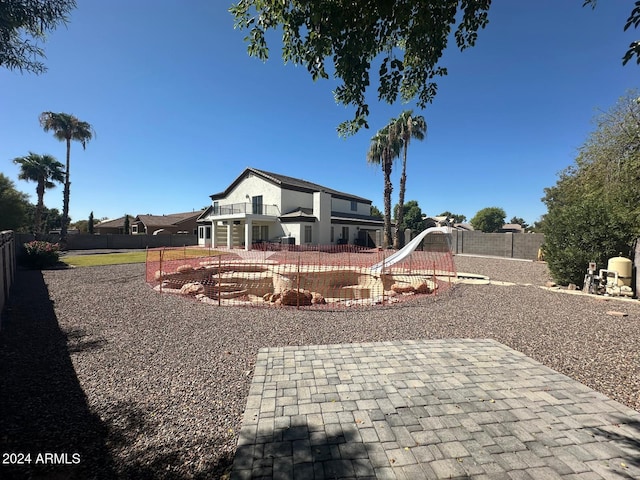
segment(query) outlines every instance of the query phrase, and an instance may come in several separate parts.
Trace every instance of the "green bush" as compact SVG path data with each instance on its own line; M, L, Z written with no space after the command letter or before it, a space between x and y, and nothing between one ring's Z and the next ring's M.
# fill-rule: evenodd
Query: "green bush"
M35 269L41 269L51 267L57 264L59 260L59 245L44 241L32 241L25 244L24 245L25 250L24 263L27 267Z
M598 269L606 268L608 259L619 255L628 256L635 236L628 219L614 206L596 198L583 198L581 202L550 209L545 218L545 242L543 249L551 275L558 284L567 285L571 283L582 286L589 262L597 262Z

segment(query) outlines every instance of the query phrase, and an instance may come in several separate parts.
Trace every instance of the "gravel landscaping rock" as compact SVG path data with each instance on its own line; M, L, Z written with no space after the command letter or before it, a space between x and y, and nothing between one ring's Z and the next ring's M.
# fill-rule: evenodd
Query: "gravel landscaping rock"
M231 464L258 349L269 346L342 343L427 338L493 338L633 408L640 411L640 302L622 302L584 295L570 295L538 288L549 279L545 264L459 256L454 258L459 271L489 275L492 279L526 285L458 285L443 294L384 308L331 311L316 311L210 306L191 299L154 292L144 281L144 264L30 272L20 271L0 332L0 364L5 372L0 381L0 433L4 451L80 452L79 465L2 468L0 478L27 474L35 478L220 478ZM627 316L606 315L611 310L625 312Z

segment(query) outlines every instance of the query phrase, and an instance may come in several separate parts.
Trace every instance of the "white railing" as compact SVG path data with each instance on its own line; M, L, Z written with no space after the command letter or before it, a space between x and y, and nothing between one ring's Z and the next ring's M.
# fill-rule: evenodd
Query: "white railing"
M246 203L234 203L236 204L218 205L213 208L212 216L220 216L242 214L247 214L266 215L277 216L281 213L276 205L270 205Z
M0 234L0 313L1 313L7 300L8 300L10 288L14 280L16 268L16 257L15 236L13 231L2 231Z

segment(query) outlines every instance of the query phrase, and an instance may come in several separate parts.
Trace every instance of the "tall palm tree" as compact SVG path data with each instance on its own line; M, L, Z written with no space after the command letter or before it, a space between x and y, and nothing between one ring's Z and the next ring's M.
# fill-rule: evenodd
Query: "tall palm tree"
M39 118L40 123L45 132L53 131L53 134L56 139L66 142L66 163L65 178L63 196L63 205L61 235L60 241L63 245L66 241L69 219L68 215L69 211L70 183L70 152L72 140L79 141L85 150L86 143L92 139L95 135L93 128L89 123L80 120L74 116L66 113L43 112Z
M402 170L400 178L398 210L396 217L395 228L393 242L396 249L401 247L400 228L403 222L404 212L404 201L406 189L406 176L407 154L408 149L411 139L423 140L426 136L427 126L425 119L421 116L413 116L412 110L407 110L402 112L398 118L394 122L393 127L402 143L403 157L402 166Z
M382 168L384 176L384 218L383 247L387 247L391 245L391 203L392 185L391 180L392 166L394 159L398 157L400 152L401 143L396 133L392 122L388 125L376 133L371 139L370 147L367 153L367 163L380 164Z
M44 207L44 202L43 200L46 189L50 189L55 186L54 182L62 183L65 178L63 164L59 162L51 155L41 155L30 152L27 156L19 157L13 159L14 164L20 165L19 179L23 180L36 182L37 203L35 213L34 224L33 228L35 234L43 233L42 214Z

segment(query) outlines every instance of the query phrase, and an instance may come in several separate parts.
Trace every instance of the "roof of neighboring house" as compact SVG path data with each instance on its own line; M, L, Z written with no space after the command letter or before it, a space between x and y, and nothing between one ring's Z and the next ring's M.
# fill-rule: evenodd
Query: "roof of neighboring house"
M151 225L156 226L174 226L184 222L198 218L202 214L202 210L189 212L164 215L153 215L149 214L143 215L137 215L132 222L137 223L137 222L142 223L147 226Z
M265 171L250 167L247 167L224 192L217 193L210 196L213 200L224 198L249 174L253 174L262 178L282 188L286 189L306 192L310 193L322 191L330 194L334 197L349 200L353 200L365 203L372 204L371 200L361 197L342 192L317 184L296 178Z
M125 218L124 216L115 219L103 221L94 225L94 228L114 228L123 227Z
M505 232L509 232L520 233L524 232L524 229L522 225L518 224L504 224L500 229L500 231Z

